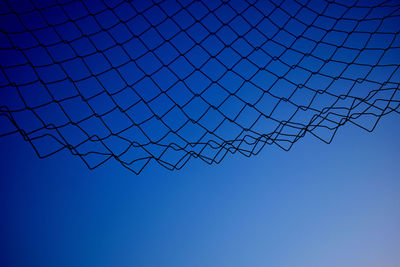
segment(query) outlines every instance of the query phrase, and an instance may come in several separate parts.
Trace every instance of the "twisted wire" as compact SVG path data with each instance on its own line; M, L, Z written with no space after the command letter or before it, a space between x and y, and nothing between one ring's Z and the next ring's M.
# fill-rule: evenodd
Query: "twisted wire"
M39 157L48 157L64 149L80 157L89 168L95 168L113 159L138 175L149 162L155 162L171 170L180 169L192 158L197 158L209 164L220 163L228 153L240 153L247 157L258 154L267 143L289 151L293 144L308 133L327 143L331 142L340 127L348 122L372 132L381 117L393 112L399 114L400 54L400 3L396 1L233 0L229 1L214 0L196 1L177 0L141 1L98 0L94 1L55 0L49 1L22 1L0 0L0 137L18 133L31 145Z

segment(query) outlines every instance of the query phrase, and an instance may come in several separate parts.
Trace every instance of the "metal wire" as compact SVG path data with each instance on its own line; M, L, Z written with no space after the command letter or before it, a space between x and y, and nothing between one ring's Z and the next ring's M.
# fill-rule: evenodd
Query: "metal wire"
M96 168L113 158L138 175L151 160L171 170L182 168L191 158L198 158L209 164L218 163L229 153L240 153L247 157L257 154L267 143L289 150L295 142L309 133L327 143L331 142L339 127L349 122L371 132L381 117L392 112L399 113L400 55L400 3L396 1L305 1L301 0L273 1L216 0L194 1L173 0L157 1L3 1L0 8L0 137L12 134L19 134L32 145L39 157L47 157L65 149L80 157L89 168Z

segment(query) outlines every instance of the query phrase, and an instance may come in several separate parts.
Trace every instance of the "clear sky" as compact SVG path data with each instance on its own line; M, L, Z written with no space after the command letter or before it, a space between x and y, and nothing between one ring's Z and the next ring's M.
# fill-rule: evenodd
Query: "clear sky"
M359 267L400 267L400 115L394 112L382 117L382 113L399 110L400 59L399 4L395 1L297 1L216 1L90 1L14 1L0 2L0 267L69 267L78 266L109 267ZM228 145L245 150L254 148L254 140L262 135L276 144L266 145L258 155L250 157L229 153L221 163L209 165L193 157L180 171L169 171L155 163L154 158L181 168L179 160L185 155L180 146L212 159ZM151 156L151 162L139 176L122 167L112 156L128 162ZM92 166L106 158L112 158L92 171L79 157L71 154L67 148L80 155ZM42 156L62 150L41 160L19 133L24 133ZM380 116L379 124L371 134L351 123L357 123L370 129ZM285 147L303 134L289 152L280 149L276 143ZM315 137L328 139L335 133L335 137L329 146Z
M159 167L147 169L138 177L116 164L107 164L90 172L80 160L62 152L50 158L39 160L30 147L17 136L0 139L0 146L3 153L1 164L1 256L2 266L95 266L99 267L124 266L280 266L332 266L395 267L400 264L400 216L399 141L398 137L400 121L398 115L385 117L372 134L350 125L343 127L332 144L327 145L309 136L301 140L289 153L268 146L259 156L248 159L241 156L230 156L221 165L209 166L201 162L193 161L180 171L171 172Z

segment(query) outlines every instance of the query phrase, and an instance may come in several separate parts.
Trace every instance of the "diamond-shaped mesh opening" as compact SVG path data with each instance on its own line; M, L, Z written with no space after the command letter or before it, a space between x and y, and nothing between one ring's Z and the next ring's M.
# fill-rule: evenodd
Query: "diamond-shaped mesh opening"
M179 0L149 1L18 1L4 0L0 7L0 136L19 133L31 144L40 157L46 157L65 149L78 156L92 169L110 160L116 160L137 174L146 166L157 163L169 169L181 169L191 158L200 159L209 164L218 163L228 154L239 153L248 156L256 154L267 145L276 145L287 151L299 139L309 133L329 144L340 126L350 122L371 132L381 117L392 112L399 113L400 55L400 4L396 1L299 1L295 0L271 1L187 1Z

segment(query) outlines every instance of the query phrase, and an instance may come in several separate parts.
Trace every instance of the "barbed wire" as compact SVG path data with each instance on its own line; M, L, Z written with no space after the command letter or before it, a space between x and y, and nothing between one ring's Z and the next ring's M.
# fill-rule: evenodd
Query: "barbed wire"
M112 158L138 175L151 160L171 170L180 169L192 158L197 158L209 164L220 163L228 153L239 153L248 157L259 153L267 143L289 151L293 144L308 133L327 143L331 142L338 129L346 123L351 123L372 132L381 117L393 112L399 113L400 55L400 3L396 1L334 1L290 0L282 1L216 0L194 1L175 0L153 1L32 1L2 1L0 8L0 137L18 133L30 143L39 157L47 157L65 149L80 157L89 168L96 168Z

